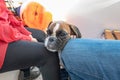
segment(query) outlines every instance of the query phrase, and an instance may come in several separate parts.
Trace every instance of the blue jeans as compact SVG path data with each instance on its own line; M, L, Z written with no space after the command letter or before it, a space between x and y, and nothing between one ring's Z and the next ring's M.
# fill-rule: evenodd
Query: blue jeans
M71 78L71 80L120 80L120 41L118 40L109 40L91 39L71 39L67 44L63 50L61 56L63 62L67 71L69 74Z

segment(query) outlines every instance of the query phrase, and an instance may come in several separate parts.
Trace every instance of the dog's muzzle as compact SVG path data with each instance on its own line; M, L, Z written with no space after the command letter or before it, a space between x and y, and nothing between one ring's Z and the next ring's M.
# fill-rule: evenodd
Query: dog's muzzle
M58 50L57 45L57 38L52 36L50 36L46 38L45 41L45 46L49 51L56 52Z
M57 37L53 36L50 36L45 39L45 46L48 50L52 52L56 52L63 49L65 45L70 38L70 36L66 35L66 36Z

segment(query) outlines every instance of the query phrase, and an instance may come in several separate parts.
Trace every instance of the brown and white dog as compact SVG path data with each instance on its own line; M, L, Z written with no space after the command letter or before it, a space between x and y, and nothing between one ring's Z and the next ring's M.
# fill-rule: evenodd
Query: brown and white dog
M81 38L81 34L79 30L76 26L66 23L68 22L60 21L54 21L56 22L51 22L49 26L48 25L47 34L48 35L47 38L45 40L45 46L49 51L56 52L63 49L68 40L71 38L71 34L72 36L76 36L76 38Z

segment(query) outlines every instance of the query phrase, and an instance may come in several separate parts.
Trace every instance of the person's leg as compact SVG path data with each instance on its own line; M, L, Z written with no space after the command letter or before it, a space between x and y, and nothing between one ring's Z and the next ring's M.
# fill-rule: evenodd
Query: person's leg
M30 68L20 69L20 71L18 76L18 80L22 80L25 78L23 77L28 77L32 79L33 79L37 78L40 74L40 71L38 67L36 66L32 66L32 70L30 66ZM46 36L45 32L42 31L37 29L26 27L25 28L33 34L31 35L39 41L37 42L44 42L44 40ZM37 68L37 69L36 70L36 68Z
M65 65L65 67L69 74L71 78L71 80L120 80L120 61L120 41L114 40L106 40L88 39L71 39L67 44L63 50L61 56L62 59Z
M59 77L60 80L60 68L59 70L60 67L59 62L59 58L58 57L54 57L57 55L54 55L58 53L53 53L51 54L55 54L51 56L53 57L47 57L48 61L49 60L44 66L40 67L40 70L42 74L43 80L57 80L55 79L59 80L57 78ZM56 73L58 74L53 74ZM56 64L56 65L55 66L55 64ZM59 67L59 68L58 69L58 67ZM47 73L47 74L46 75L46 73Z
M32 66L32 70L30 66L30 68L20 69L20 74L19 72L18 78L19 80L23 80L24 77L31 77L31 79L33 79L37 78L40 74L39 68L36 66ZM33 34L31 35L39 41L37 42L44 42L44 40L46 36L45 32L37 29L26 27L25 28ZM34 68L35 68L35 69L34 70ZM36 68L37 68L37 69L36 70Z
M57 58L55 58L49 57L51 61L50 61L45 65L42 67L40 67L41 73L42 71L42 75L44 79L44 80L48 80L46 79L49 78L52 80L56 80L50 76L56 76L53 74L51 74L53 71L51 68L53 68L57 67L53 65L55 64L50 62L55 62ZM32 31L32 36L38 40L40 42L44 42L44 41L46 37L46 36L45 32L44 32L40 30L35 29L27 27L25 28L30 31L31 33ZM47 71L52 72L50 73L48 74L50 75L46 75L46 73ZM50 66L47 65L52 65ZM55 54L57 54L56 52ZM53 57L54 57L54 56L53 55ZM57 59L57 61L58 61L58 60ZM25 70L25 69L24 68L24 70ZM50 71L50 70L51 70L52 71ZM44 78L44 76L45 76L45 77Z
M45 68L48 68L47 71L43 72L45 73L42 72L42 73L47 75L45 76L43 75L44 80L51 80L55 79L56 80L60 80L59 77L59 62L58 55L54 53L47 51L46 48L45 48L43 43L39 43L26 41L16 41L18 42L14 42L10 44L9 45L7 50L5 59L2 69L0 69L0 72L4 72L14 70L23 69L28 68L32 66L37 66L41 67L48 66ZM50 76L49 78L46 78L46 76Z
M27 30L31 32L32 32L32 36L38 40L38 42L44 42L44 41L46 37L46 36L45 32L40 30L27 27L26 28Z

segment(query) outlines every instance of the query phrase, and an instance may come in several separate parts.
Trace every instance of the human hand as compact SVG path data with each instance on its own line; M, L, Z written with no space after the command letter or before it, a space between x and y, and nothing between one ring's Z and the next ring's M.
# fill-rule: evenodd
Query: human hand
M38 42L36 38L32 38L34 37L32 35L28 35L31 37L31 41L34 42Z

